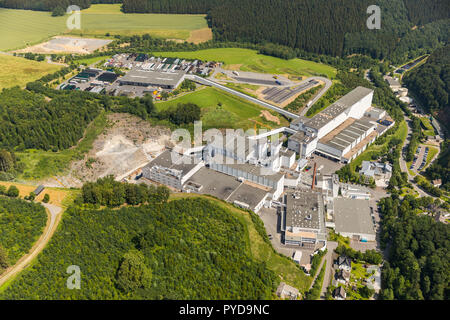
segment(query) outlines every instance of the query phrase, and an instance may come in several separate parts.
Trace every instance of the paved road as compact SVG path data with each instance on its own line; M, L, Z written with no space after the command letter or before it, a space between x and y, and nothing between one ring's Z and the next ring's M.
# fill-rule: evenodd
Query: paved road
M307 112L323 95L329 90L332 85L332 81L326 78L322 77L312 77L307 79L304 81L308 81L312 79L314 80L323 81L325 84L324 88L310 101L312 102L311 105L309 107L305 107L303 111L302 109L301 116L305 116Z
M322 263L320 267L318 273L320 272L320 268L322 268L324 261L327 261L327 263L324 277L321 292L320 299L323 300L325 299L325 296L332 277L333 276L332 269L333 261L332 256L334 251L337 247L339 243L332 241L327 241L327 253L322 261Z
M31 262L44 248L51 238L60 220L62 208L54 205L41 203L47 210L48 217L47 224L42 235L41 236L31 249L29 253L24 256L13 266L7 269L0 277L0 286L1 286L10 279L26 268Z
M419 196L424 197L432 197L435 199L437 198L427 193L422 189L414 182L414 178L410 173L406 162L404 158L405 152L406 154L406 149L410 142L411 138L412 131L411 126L411 119L408 118L410 117L405 116L405 121L407 122L408 128L408 135L403 145L403 150L402 154L400 158L400 165L401 171L405 172L407 173L409 182L411 183L415 191L418 192ZM437 154L435 158L437 158ZM431 165L432 161L430 164Z

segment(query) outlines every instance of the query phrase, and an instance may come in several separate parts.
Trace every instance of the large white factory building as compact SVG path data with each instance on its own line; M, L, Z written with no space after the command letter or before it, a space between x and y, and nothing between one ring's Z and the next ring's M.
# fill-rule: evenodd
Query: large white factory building
M371 107L374 90L362 87L358 87L338 100L330 106L310 119L302 117L292 122L290 127L298 132L289 138L288 147L299 154L303 157L308 157L314 152L318 153L342 162L347 163L351 161L364 151L367 146L375 140L379 133L377 130L377 122L386 115L383 111Z

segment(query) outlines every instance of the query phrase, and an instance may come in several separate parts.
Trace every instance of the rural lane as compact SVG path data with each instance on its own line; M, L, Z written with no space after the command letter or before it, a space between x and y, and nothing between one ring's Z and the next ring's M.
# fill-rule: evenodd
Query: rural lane
M27 267L32 261L44 248L51 238L61 218L61 213L63 209L58 206L50 204L41 203L41 205L45 207L48 215L47 223L43 233L27 254L18 260L15 265L8 268L0 277L0 287L5 283Z
M331 241L327 241L327 253L324 258L322 262L326 261L327 263L324 277L321 292L320 298L321 300L325 299L325 294L326 296L328 286L333 275L332 272L333 261L332 257L335 249L337 248L338 244L337 242ZM320 268L318 272L319 274L320 270Z

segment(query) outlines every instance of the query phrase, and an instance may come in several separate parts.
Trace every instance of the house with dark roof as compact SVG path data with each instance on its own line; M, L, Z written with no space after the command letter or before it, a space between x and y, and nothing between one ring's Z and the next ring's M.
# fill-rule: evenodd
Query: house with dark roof
M349 257L345 256L339 256L336 262L338 270L344 270L348 272L351 272L351 266L352 268L351 260Z
M345 300L346 298L346 294L345 289L341 286L340 286L333 291L333 296L335 300Z
M335 276L335 280L339 283L341 283L345 285L349 282L350 278L350 272L346 270L342 269L340 269L336 272Z

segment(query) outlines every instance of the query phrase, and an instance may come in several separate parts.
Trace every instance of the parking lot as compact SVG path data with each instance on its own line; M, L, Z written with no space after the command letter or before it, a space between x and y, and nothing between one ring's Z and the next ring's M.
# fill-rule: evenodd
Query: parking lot
M416 151L413 162L412 163L409 169L414 171L419 172L423 170L426 164L429 151L429 147L422 145L420 145Z
M291 88L282 88L282 89L274 87L268 88L261 92L265 95L264 99L278 104L283 102L289 99L302 91L306 91L320 83L315 80L309 80L309 81L297 87Z

